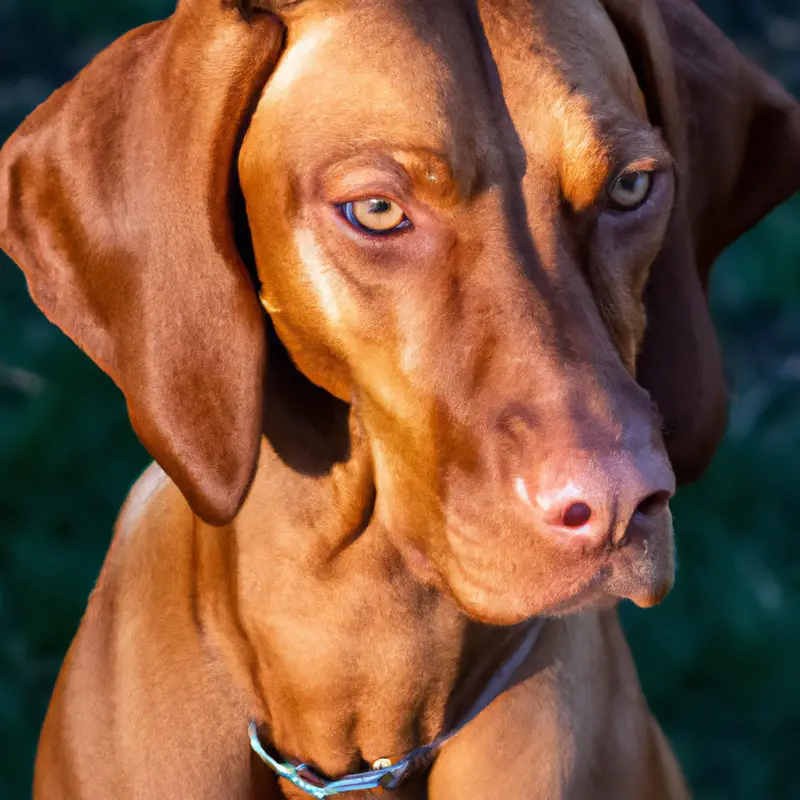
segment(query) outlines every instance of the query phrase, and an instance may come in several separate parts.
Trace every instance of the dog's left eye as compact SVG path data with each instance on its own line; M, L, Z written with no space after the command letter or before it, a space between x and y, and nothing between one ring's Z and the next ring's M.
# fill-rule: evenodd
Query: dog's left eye
M396 202L384 197L372 197L346 203L341 206L342 212L346 219L352 226L361 231L372 234L388 234L409 227L410 223L403 210Z
M654 179L652 171L633 170L621 173L610 186L608 195L612 206L618 209L627 211L636 209L646 201L650 194Z

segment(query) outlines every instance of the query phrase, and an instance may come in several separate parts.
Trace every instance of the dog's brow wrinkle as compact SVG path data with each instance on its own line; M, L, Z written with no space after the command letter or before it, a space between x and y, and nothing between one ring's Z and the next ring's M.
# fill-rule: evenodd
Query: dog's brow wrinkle
M420 196L433 198L441 204L452 205L469 196L474 182L475 170L471 165L460 170L459 176L444 155L426 149L396 150L393 159L404 169L411 179Z

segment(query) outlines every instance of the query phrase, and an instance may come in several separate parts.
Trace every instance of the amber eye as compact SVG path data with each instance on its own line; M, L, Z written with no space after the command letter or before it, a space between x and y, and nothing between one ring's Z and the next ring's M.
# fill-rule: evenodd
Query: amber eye
M402 209L396 202L384 197L372 197L346 203L341 206L342 212L349 223L359 230L373 234L386 234L406 228L410 226L410 222Z
M622 210L632 210L642 205L647 199L651 191L653 183L653 173L648 171L625 171L615 179L609 190L609 197L612 206Z

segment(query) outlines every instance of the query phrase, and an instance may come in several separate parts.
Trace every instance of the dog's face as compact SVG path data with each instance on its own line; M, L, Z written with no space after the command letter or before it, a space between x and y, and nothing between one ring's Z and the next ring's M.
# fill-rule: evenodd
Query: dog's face
M447 588L472 617L504 623L628 597L645 606L662 598L674 578L669 503L676 482L694 479L707 466L724 428L725 391L721 363L702 287L717 252L800 186L800 112L794 100L742 58L689 0L181 0L173 17L123 37L34 113L0 151L0 244L23 267L36 302L123 388L135 430L199 516L218 525L233 520L248 492L265 427L266 310L286 349L307 379L350 404L374 477L376 519L418 574ZM261 306L245 266L249 229L260 281Z
M599 3L572 0L537 4L483 2L472 16L468 3L428 3L304 4L293 13L288 44L260 99L240 153L239 168L265 305L294 362L314 382L352 404L372 443L379 516L409 557L431 565L462 604L481 619L503 623L609 598L630 597L649 605L667 593L673 578L672 531L667 501L674 489L655 405L635 381L636 359L645 329L644 286L670 220L674 196L673 160L661 136L648 121L641 92L619 37Z

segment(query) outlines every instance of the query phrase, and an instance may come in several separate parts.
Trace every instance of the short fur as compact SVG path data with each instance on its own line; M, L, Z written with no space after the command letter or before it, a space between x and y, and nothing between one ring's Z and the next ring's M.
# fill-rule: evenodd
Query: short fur
M298 798L251 754L245 730L253 718L268 744L335 777L431 740L468 706L530 616L548 616L542 639L508 691L441 752L434 764L390 795L403 799L687 798L678 766L647 707L613 606L624 596L651 606L672 584L671 478L645 513L628 478L648 468L683 483L702 474L723 434L726 402L719 352L704 293L711 264L725 246L800 187L800 110L780 87L741 56L689 0L314 0L279 4L181 0L173 17L122 37L31 115L0 151L0 244L25 271L34 300L121 386L136 431L157 461L131 491L86 614L61 672L40 740L34 794L40 800L120 798ZM578 475L618 502L607 523L614 539L597 544L564 541L525 511L525 489ZM371 193L395 198L415 224L411 232L375 240L348 228L336 205ZM631 213L608 208L608 185L631 163L657 174L650 200Z

